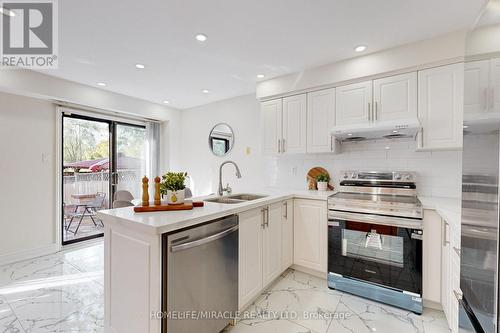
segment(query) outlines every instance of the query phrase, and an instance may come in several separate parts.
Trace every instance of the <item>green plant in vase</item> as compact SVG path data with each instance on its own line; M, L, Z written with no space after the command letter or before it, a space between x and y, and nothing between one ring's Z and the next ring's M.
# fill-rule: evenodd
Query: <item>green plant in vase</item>
M185 180L187 176L187 172L169 172L162 176L162 181L160 185L160 191L162 195L166 195L168 204L183 204L185 197Z
M330 178L328 174L322 173L324 174L320 174L314 178L316 178L317 185L317 189L320 191L326 191L328 188L328 183L330 180Z

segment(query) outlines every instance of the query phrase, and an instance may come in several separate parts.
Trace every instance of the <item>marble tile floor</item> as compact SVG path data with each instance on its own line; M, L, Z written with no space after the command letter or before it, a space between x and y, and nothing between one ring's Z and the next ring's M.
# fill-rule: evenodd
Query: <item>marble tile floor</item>
M63 332L103 332L103 243L94 241L87 246L69 249L56 254L0 266L0 333ZM391 332L442 333L449 332L443 312L427 310L420 316L399 309L328 289L324 280L296 271L288 270L274 283L243 313L241 319L236 326L227 328L224 333L258 333L265 332L296 333L337 333Z
M70 241L76 239L78 239L104 233L104 229L99 223L96 227L93 222L89 217L85 217L82 221L80 226L76 235L74 233L79 222L76 218L71 225L70 231L65 229L69 222L67 221L64 228L63 235L64 241Z

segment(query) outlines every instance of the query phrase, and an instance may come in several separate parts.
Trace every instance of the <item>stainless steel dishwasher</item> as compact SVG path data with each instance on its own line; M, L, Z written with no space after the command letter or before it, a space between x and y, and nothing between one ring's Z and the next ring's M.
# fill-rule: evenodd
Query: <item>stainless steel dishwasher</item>
M162 329L163 333L218 333L231 322L238 309L238 218L236 214L201 225L163 236L163 310L167 316L163 320Z

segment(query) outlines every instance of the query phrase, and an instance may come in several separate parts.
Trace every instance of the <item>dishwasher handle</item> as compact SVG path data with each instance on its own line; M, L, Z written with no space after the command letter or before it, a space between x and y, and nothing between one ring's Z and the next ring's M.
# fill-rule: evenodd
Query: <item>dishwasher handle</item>
M188 249L202 245L217 240L226 236L229 234L233 233L234 231L238 230L239 226L237 225L230 228L226 229L222 231L208 236L204 238L184 243L177 245L171 246L171 252L175 252Z

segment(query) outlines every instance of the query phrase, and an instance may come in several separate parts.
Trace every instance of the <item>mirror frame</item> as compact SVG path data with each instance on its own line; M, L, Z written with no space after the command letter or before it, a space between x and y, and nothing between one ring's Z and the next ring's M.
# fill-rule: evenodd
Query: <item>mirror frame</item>
M233 148L235 143L235 136L233 128L228 124L223 122L222 122L215 124L211 129L209 133L208 140L208 145L209 149L214 156L219 157L223 157L229 155ZM229 148L227 152L223 155L219 155L215 154L212 148L211 135L215 128L220 125L224 125L228 127L231 131L232 135L232 143Z

